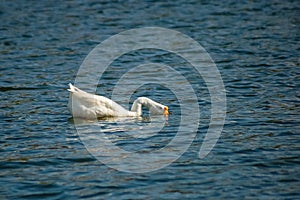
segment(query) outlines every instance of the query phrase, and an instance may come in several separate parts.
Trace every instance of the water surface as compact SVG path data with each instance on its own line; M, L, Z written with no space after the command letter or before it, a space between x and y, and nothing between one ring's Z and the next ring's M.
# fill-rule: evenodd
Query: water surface
M30 1L1 1L0 6L0 100L1 104L0 125L1 129L0 138L0 199L198 199L202 198L215 199L239 199L243 198L264 199L298 199L300 194L299 189L300 174L299 143L300 82L299 77L299 3L295 1L224 2L214 1L178 1L174 2L134 1L127 2L95 1L42 2ZM211 153L202 160L197 157L203 138L207 131L210 117L210 98L204 80L191 71L187 63L175 56L159 51L132 52L114 62L98 85L97 93L110 96L116 79L122 75L122 70L147 61L161 62L180 70L193 84L201 111L201 121L196 137L191 146L178 160L166 167L150 173L134 174L120 172L101 163L88 152L78 136L67 107L68 97L67 84L74 81L77 70L87 54L100 42L121 31L146 26L159 26L176 30L188 35L200 43L209 53L215 61L222 76L227 93L227 118L221 137ZM150 150L165 145L177 130L180 119L179 103L173 93L157 85L146 85L136 92L136 96L148 96L168 105L173 112L169 119L168 134L155 135L149 139L133 137L136 132L127 128L131 124L142 127L148 125L147 117L136 121L128 121L124 129L120 129L119 124L111 121L100 121L96 124L106 130L109 137L114 138L120 147L129 150Z

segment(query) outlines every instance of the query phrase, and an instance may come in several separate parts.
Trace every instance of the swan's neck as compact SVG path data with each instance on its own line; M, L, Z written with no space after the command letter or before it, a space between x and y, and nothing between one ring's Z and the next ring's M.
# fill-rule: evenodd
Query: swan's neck
M162 112L164 106L146 97L138 97L134 102L131 108L131 112L135 112L137 114L135 115L141 116L142 114L142 106L144 106L148 108L151 112L158 113Z

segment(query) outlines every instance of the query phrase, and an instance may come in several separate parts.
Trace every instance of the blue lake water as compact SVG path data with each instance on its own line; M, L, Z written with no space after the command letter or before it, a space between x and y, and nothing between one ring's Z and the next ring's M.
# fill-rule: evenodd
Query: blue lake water
M300 82L299 59L300 36L299 19L300 7L298 1L253 1L245 2L225 1L176 1L172 2L138 1L62 1L0 1L0 104L1 108L0 121L0 199L202 199L296 199L300 197L300 138L299 133L300 123ZM222 135L213 149L205 158L199 160L198 153L208 128L211 112L210 96L204 81L180 58L165 52L152 50L130 53L116 60L103 76L98 84L97 93L108 97L112 95L113 86L126 69L146 61L160 62L173 67L187 77L192 84L198 99L200 110L200 124L195 139L189 148L178 160L163 168L152 172L139 174L122 172L107 166L95 158L88 152L77 133L75 126L67 107L68 99L67 84L74 81L78 69L89 52L98 44L111 36L123 31L148 26L155 26L173 29L189 36L201 44L214 60L222 76L227 96L227 113ZM120 147L130 151L148 151L162 147L172 140L180 122L180 105L174 94L160 85L150 84L139 88L132 97L131 102L138 96L147 96L168 105L172 113L169 118L166 134L159 134L148 139L131 136L138 133L139 129L130 129L131 126L143 127L150 125L147 116L141 119L118 122L107 120L101 120L81 126L98 126Z

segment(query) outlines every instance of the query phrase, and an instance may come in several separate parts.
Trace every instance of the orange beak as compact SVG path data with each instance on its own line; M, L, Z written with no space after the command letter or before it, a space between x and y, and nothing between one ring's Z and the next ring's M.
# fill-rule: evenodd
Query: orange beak
M169 114L168 110L168 106L165 106L164 109L164 115L168 115Z

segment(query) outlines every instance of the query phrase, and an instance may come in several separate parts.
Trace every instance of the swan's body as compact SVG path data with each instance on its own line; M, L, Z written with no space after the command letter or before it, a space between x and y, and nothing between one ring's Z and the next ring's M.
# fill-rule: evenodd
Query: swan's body
M142 106L147 107L151 112L151 114L163 114L168 115L168 107L158 103L146 97L140 97L135 100L132 106L130 111L127 110L120 105L113 101L103 96L94 95L81 90L69 83L70 88L67 90L70 91L69 105L69 108L73 116L74 117L79 118L94 119L104 117L137 117L142 115Z

